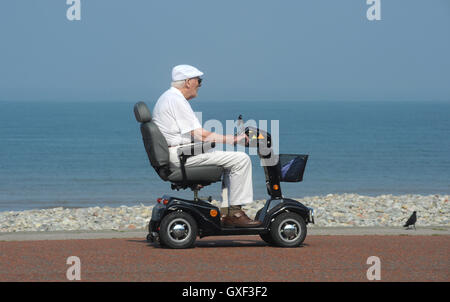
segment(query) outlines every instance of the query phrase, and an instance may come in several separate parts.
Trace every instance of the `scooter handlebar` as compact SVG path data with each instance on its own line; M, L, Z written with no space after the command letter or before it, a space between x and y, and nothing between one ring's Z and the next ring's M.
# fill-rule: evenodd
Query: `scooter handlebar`
M243 118L241 113L238 117L237 122L237 132L236 136L240 135L244 133L247 135L248 139L249 140L245 142L245 147L259 147L260 145L271 148L271 134L266 131L262 130L258 128L249 126L245 127Z

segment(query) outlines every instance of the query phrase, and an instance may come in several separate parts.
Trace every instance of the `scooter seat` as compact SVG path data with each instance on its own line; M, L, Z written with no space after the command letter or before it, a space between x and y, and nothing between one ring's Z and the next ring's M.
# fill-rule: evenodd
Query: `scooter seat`
M198 191L198 185L206 186L212 183L220 181L224 170L221 166L210 165L189 167L185 167L186 179L183 178L183 174L181 168L172 168L170 164L170 156L167 142L157 126L153 121L150 111L144 102L137 102L134 107L134 112L136 120L141 124L141 132L145 148L151 165L156 171L163 181L170 181L172 184L172 189L185 189L189 187ZM203 153L205 147L202 143L201 149Z
M224 171L223 167L212 165L205 166L201 166L187 167L185 168L186 174L186 179L189 183L200 182L216 182L221 180L221 177ZM168 176L168 180L175 183L183 181L183 177L182 172L180 168L174 169L172 173Z

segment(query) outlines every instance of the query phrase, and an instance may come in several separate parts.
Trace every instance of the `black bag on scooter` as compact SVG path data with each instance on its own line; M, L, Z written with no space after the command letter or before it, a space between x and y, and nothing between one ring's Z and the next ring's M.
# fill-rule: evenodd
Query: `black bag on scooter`
M280 154L279 160L280 162L280 174L281 178L280 181L285 182L299 182L303 180L303 176L308 157L308 155L286 154Z

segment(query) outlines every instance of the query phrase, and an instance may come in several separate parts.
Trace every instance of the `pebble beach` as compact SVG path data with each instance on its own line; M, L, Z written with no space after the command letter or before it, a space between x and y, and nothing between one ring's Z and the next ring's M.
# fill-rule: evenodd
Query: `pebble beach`
M314 209L315 225L310 224L309 227L319 226L324 227L401 227L406 221L413 211L417 211L418 218L416 226L450 226L449 212L450 208L449 195L391 195L369 196L354 194L330 194L321 196L313 196L295 199ZM20 211L8 211L0 212L0 232L6 233L11 232L81 231L98 230L113 230L117 231L132 230L145 230L151 217L153 206L140 204L136 206L72 208L57 208ZM249 217L253 218L258 210L263 207L265 200L259 200L243 207ZM220 207L220 202L213 200L213 204Z

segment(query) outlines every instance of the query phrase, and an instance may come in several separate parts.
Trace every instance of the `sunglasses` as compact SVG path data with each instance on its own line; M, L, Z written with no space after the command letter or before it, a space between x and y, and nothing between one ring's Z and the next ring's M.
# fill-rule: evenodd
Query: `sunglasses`
M194 77L196 78L190 78L185 80L197 79L198 83L199 88L200 87L203 80L203 79L199 77Z

